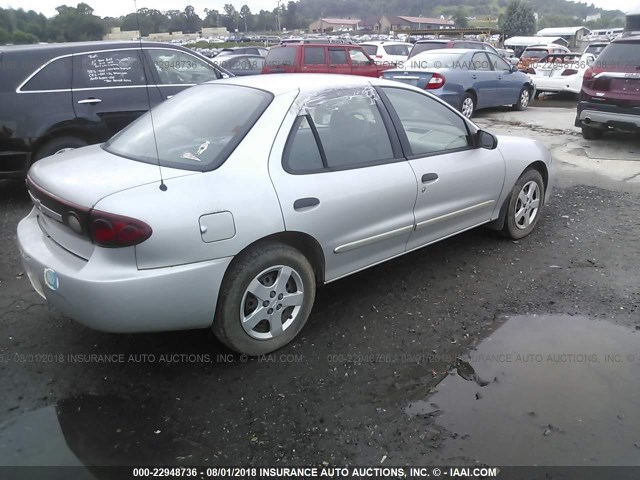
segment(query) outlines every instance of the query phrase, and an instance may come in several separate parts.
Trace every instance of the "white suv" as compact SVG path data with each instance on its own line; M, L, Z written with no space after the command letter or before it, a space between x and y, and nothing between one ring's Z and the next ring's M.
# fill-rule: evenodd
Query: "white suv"
M360 45L371 58L379 65L394 66L407 60L413 44L404 42L390 41L372 41L368 42L362 43Z

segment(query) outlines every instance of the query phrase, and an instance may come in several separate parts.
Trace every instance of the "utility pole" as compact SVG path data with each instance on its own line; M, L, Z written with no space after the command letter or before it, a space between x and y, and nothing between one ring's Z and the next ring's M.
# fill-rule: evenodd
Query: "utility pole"
M281 0L277 0L277 28L278 32L281 32L280 14L280 4Z

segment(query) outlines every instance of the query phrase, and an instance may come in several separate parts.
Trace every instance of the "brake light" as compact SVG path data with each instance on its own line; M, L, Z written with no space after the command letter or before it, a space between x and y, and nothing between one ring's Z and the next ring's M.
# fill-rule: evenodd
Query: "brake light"
M578 71L574 69L565 69L561 75L561 76L565 76L574 75L578 73Z
M434 73L431 78L428 82L426 86L426 89L438 89L444 86L446 82L446 80L444 76L438 73Z
M585 72L583 78L583 80L590 80L593 78L594 74L594 72L592 68L590 66Z
M152 233L151 227L139 220L132 218L96 210L92 210L90 214L90 234L94 243L102 247L113 248L127 247L139 244L148 239Z

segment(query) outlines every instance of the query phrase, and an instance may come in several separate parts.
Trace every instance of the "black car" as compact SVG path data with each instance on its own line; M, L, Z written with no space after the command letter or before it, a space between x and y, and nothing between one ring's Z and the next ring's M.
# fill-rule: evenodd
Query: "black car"
M152 107L188 87L205 81L223 78L230 75L208 59L188 49L170 44L147 42L86 42L78 43L14 46L0 46L0 178L23 177L33 161L69 149L105 141Z

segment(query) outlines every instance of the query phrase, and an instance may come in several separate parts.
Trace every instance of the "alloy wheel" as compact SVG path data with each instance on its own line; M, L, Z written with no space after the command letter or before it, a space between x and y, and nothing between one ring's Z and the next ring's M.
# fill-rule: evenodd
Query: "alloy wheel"
M535 220L539 210L540 204L540 189L538 185L535 181L529 181L523 186L518 195L515 210L515 223L517 228L521 230L527 229Z

